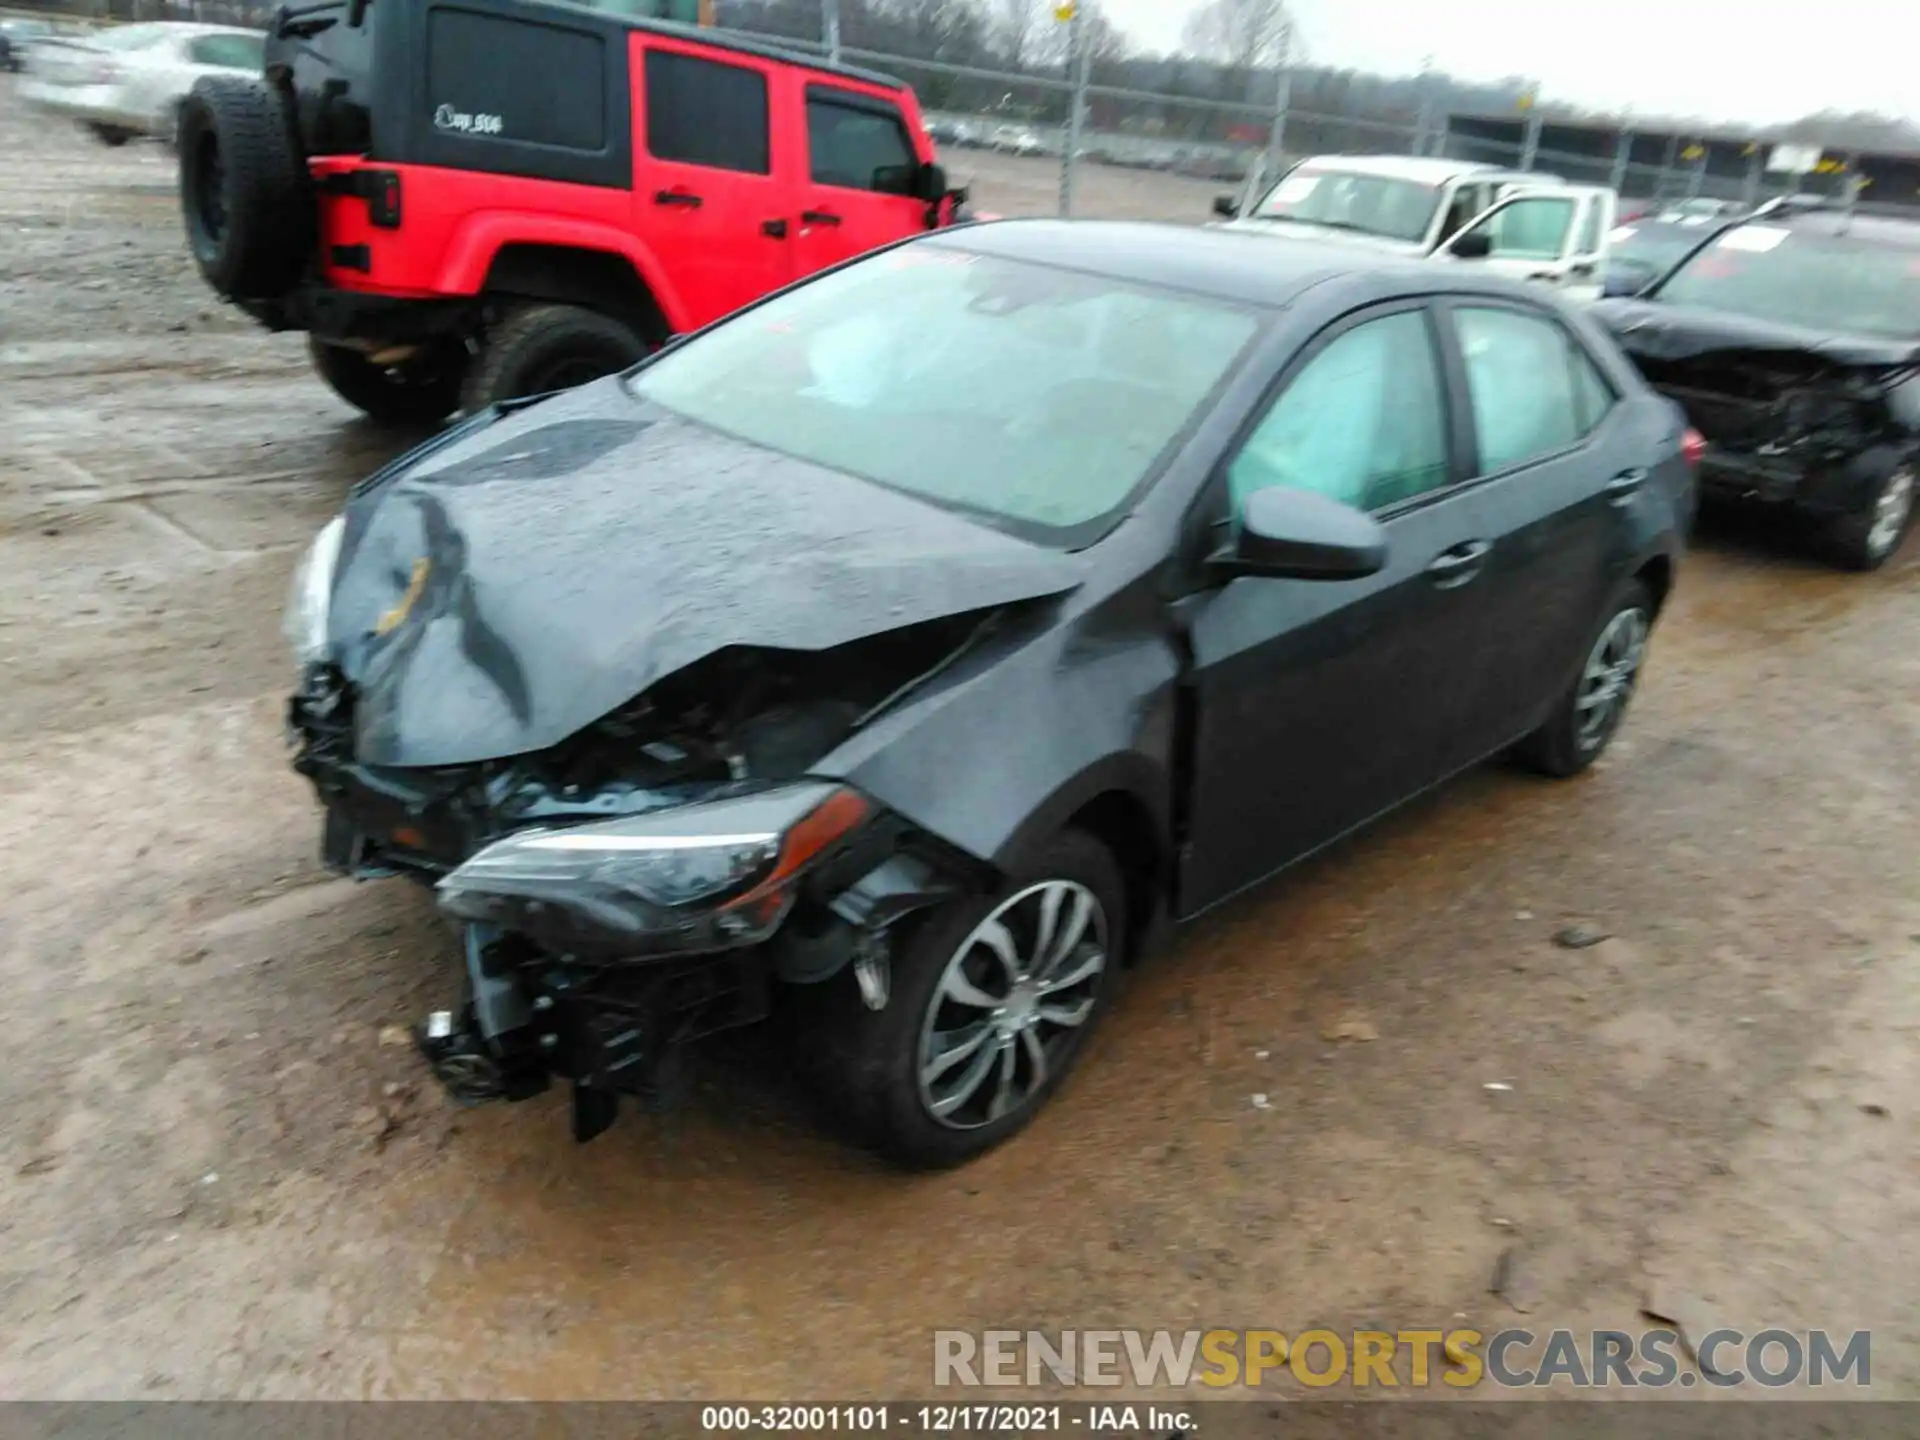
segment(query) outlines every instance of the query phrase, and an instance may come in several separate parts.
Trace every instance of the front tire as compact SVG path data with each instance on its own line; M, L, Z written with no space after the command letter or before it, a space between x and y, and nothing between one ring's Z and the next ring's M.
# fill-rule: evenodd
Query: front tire
M1914 518L1917 491L1920 487L1913 463L1904 463L1894 467L1859 509L1834 521L1828 532L1828 548L1835 563L1846 569L1861 572L1878 570L1898 551Z
M856 1139L903 1169L926 1170L956 1167L1005 1141L1025 1126L1064 1081L1115 992L1126 951L1127 895L1119 867L1106 847L1085 832L1066 831L992 894L951 902L904 928L892 950L890 992L885 1008L875 1013L863 1001L852 970L795 991L796 1041L815 1087Z
M1603 754L1624 719L1642 670L1655 612L1652 594L1644 582L1635 579L1620 593L1594 633L1580 671L1558 703L1549 720L1515 747L1514 757L1528 767L1553 778L1569 778L1584 771Z
M643 339L618 320L587 308L561 304L528 304L511 309L487 333L477 361L471 368L462 394L463 408L470 414L496 403L571 388L623 370L645 356L649 348Z
M392 424L436 424L458 408L467 359L464 348L453 340L431 347L398 366L381 367L353 348L328 344L309 336L309 352L316 372L340 397L375 421Z

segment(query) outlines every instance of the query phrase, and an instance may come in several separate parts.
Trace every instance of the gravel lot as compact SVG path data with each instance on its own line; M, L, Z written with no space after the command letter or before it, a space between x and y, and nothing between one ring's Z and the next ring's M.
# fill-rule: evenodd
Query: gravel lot
M185 258L167 157L142 144L111 152L20 112L0 76L0 782L0 979L9 994L15 1060L0 1075L0 1393L12 1397L896 1397L929 1393L933 1328L1454 1325L1636 1329L1649 1282L1737 1327L1872 1329L1874 1393L1920 1397L1920 988L1918 543L1878 577L1837 576L1751 526L1709 533L1683 575L1634 716L1604 768L1566 787L1486 768L1207 923L1136 979L1075 1082L1023 1139L959 1174L905 1180L824 1137L750 1035L705 1060L689 1107L572 1147L559 1097L481 1112L449 1109L390 1032L452 993L454 953L426 898L409 886L339 883L317 868L317 812L286 764L278 717L289 674L277 614L295 554L353 481L406 442L360 422L309 375L299 338L265 336L213 302ZM1085 212L1199 218L1216 186L1093 171ZM1050 209L1052 166L967 155L985 209ZM1576 922L1616 937L1574 952L1551 937ZM1487 1291L1507 1253L1508 1299Z

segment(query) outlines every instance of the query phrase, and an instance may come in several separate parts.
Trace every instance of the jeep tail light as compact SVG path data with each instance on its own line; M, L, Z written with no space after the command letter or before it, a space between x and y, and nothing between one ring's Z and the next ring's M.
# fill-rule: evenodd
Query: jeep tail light
M1681 454L1686 463L1693 468L1698 468L1704 459L1707 448L1707 440L1696 428L1688 427L1684 430L1681 440Z

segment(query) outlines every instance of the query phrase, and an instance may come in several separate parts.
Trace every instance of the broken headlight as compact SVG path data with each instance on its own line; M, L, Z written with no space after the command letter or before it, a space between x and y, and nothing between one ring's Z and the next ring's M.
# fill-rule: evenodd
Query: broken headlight
M293 572L283 623L283 632L298 661L304 665L326 658L330 602L344 531L344 517L335 517L318 534Z
M771 936L791 908L800 876L869 818L871 806L858 792L832 784L809 782L607 822L522 831L485 847L439 883L440 905L453 916L519 930L559 949L622 950L628 953L709 950L756 943Z

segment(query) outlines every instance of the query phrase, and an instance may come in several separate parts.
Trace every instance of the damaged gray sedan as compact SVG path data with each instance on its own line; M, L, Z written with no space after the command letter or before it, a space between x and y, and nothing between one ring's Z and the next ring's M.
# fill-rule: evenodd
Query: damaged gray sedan
M786 290L606 381L476 415L358 486L297 573L288 631L304 667L290 713L297 763L326 804L324 854L343 873L427 881L465 940L463 997L420 1023L419 1045L460 1100L519 1099L568 1082L578 1138L604 1130L623 1097L652 1095L687 1041L785 1009L813 1078L863 1140L904 1165L957 1164L1020 1128L1068 1074L1128 965L1173 928L1478 760L1510 747L1555 776L1585 769L1621 724L1692 513L1691 443L1676 405L1653 394L1600 332L1557 302L1486 277L1325 246L1282 255L1255 238L1156 227L1013 222L922 237Z

